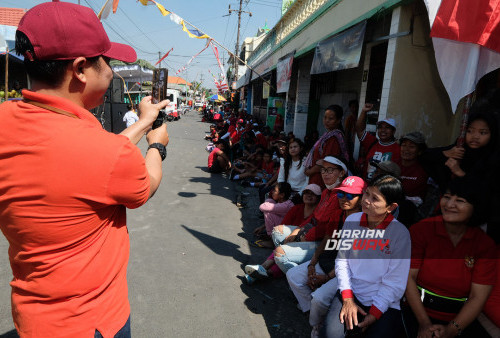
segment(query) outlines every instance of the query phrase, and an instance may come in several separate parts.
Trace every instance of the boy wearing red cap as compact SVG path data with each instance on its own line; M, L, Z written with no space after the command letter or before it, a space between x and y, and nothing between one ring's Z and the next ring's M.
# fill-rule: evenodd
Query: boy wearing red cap
M16 33L16 51L24 56L26 70L32 82L30 90L23 90L24 100L6 102L0 107L4 131L0 134L0 176L7 179L0 180L0 228L9 242L9 253L12 272L12 315L20 337L57 337L130 336L130 306L128 300L126 274L129 252L129 241L126 220L126 208L136 208L144 204L154 193L160 184L168 137L165 125L149 132L146 137L150 146L144 159L136 144L151 127L159 112L169 101L153 104L149 96L139 104L141 115L138 121L119 135L106 132L89 110L101 104L112 77L112 71L108 63L111 58L132 63L136 58L136 52L129 46L110 42L102 25L91 9L70 3L50 2L35 6L23 16Z

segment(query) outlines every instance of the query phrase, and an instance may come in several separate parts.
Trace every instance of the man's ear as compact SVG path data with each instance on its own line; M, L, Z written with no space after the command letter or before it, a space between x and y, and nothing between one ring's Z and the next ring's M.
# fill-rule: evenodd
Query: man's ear
M73 78L79 81L84 84L87 82L85 71L87 60L85 57L79 57L74 60L72 64Z
M398 206L398 204L397 203L393 203L388 206L388 210L391 214Z

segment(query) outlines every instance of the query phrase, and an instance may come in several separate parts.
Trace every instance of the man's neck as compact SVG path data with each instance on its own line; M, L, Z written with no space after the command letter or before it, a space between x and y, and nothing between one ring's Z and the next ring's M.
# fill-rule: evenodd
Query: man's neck
M45 95L60 97L69 100L79 106L85 109L85 105L79 92L78 91L74 92L68 90L64 90L65 86L54 88L46 87L39 84L33 83L31 91Z

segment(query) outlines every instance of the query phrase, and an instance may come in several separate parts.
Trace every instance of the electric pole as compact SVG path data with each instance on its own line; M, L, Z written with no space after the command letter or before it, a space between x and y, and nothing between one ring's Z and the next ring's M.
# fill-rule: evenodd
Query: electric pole
M161 51L158 52L159 56L159 60L161 60L161 55ZM159 67L157 68L161 68L161 61L159 63Z
M237 38L235 54L234 63L235 70L234 79L235 83L238 79L238 71L239 61L236 57L240 56L239 55L239 42L240 38L241 18L241 13L245 13L249 14L250 18L252 16L251 12L244 11L242 10L242 6L243 0L239 0L239 9L237 10L233 10L229 4L229 14L230 14L234 11L238 11L238 21Z

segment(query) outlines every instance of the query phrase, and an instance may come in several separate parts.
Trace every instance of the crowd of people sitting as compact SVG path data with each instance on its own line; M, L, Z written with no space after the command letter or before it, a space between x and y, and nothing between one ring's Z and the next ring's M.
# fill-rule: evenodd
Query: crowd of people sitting
M208 168L211 173L227 172L232 180L242 185L258 189L263 225L256 227L251 245L271 250L269 257L263 262L244 266L245 279L248 284L286 277L301 312L308 313L312 337L340 337L357 335L367 337L488 337L500 327L500 268L495 267L500 255L499 225L494 211L500 164L498 149L498 110L487 102L476 102L471 109L464 137L447 147L429 149L422 133L415 131L396 138L397 128L395 120L389 118L377 121L375 136L366 130L366 117L372 106L366 103L357 115L357 102L353 101L350 117L344 119L342 106L334 105L325 108L323 122L326 132L321 136L316 131L306 135L304 142L291 133L285 134L281 122L272 129L244 111L223 114L210 129L208 151ZM354 137L358 137L361 147L357 161L353 155ZM484 317L491 327L477 320ZM371 237L376 232L380 237Z

